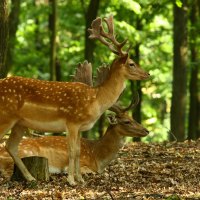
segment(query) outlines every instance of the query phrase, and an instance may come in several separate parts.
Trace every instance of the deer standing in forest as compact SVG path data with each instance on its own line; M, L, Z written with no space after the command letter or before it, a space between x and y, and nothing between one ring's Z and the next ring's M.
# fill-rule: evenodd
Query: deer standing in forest
M81 172L85 173L90 172L96 172L101 173L116 156L119 150L124 144L124 140L125 136L136 137L143 137L148 134L148 130L134 120L128 116L127 111L134 107L137 103L133 104L133 100L128 107L124 109L117 105L112 106L110 110L117 114L115 115L110 114L108 117L110 124L102 138L98 140L90 140L81 138L81 147L80 160ZM44 157L48 159L50 173L59 173L66 172L68 167L68 162L69 152L65 150L68 149L68 137L58 136L43 136L45 137L28 138L22 140L19 146L19 154L18 152L20 158L32 156L37 156ZM9 155L4 147L0 147L0 171L3 174L11 175L13 168L13 162Z
M80 172L80 132L91 129L94 124L101 115L106 110L114 104L124 89L125 85L125 80L143 80L149 78L149 74L136 65L133 60L129 59L128 52L124 52L122 48L125 44L125 42L120 43L116 41L114 34L113 16L104 19L108 27L108 33L104 32L101 19L98 18L92 22L92 29L89 30L91 34L91 38L99 39L102 43L109 47L111 51L118 55L111 65L109 74L107 78L102 84L97 87L92 87L82 83L76 82L61 82L38 80L30 78L17 77L17 76L5 78L0 80L0 139L11 130L11 133L5 147L28 182L36 179L32 176L29 172L21 160L18 155L18 146L21 139L27 128L44 132L61 132L66 131L69 133L68 140L69 163L68 172L68 181L70 185L75 185L77 181L84 182ZM111 40L110 44L106 39Z

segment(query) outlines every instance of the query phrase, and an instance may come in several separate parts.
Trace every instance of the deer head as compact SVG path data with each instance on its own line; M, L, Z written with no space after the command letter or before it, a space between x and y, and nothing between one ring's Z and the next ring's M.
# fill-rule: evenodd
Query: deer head
M106 33L103 27L102 23L102 19L98 17L98 18L93 21L91 26L92 28L88 30L90 34L89 38L93 39L97 39L103 44L107 46L112 52L118 56L113 62L111 66L111 70L117 71L118 74L119 72L121 76L123 75L125 79L136 80L141 80L149 78L150 75L142 69L131 59L129 57L129 50L125 51L122 50L127 41L128 40L125 40L121 43L116 40L114 32L113 16L112 15L107 18L103 19L106 24L108 28L108 32Z
M123 108L118 104L114 104L109 110L113 111L116 114L114 115L110 115L108 116L110 124L114 126L116 126L117 132L121 134L122 136L137 137L143 137L148 135L149 133L149 131L140 124L130 117L129 116L127 112L128 110L133 109L135 108L139 101L139 97L137 93L137 99L133 98L130 104L130 105L125 108Z

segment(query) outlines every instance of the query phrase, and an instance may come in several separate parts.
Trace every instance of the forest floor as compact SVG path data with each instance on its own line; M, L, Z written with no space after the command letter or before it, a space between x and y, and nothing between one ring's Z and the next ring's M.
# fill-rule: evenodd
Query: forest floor
M194 142L174 143L156 144L132 143L127 145L120 151L117 159L112 162L102 174L92 174L84 175L85 183L86 184L73 187L70 187L66 182L66 175L52 175L50 182L39 182L32 184L13 182L4 180L0 176L0 200L25 199L29 200L36 199L52 200L65 199L114 199L159 200L163 199L172 200L176 200L180 199L189 200L195 200L200 199L200 140Z

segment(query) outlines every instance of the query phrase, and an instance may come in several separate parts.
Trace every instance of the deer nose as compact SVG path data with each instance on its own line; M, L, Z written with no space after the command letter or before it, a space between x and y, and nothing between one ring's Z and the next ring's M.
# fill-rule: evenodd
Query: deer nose
M149 132L146 128L145 131L147 134L148 136Z
M150 76L150 73L148 72L145 73L147 74L145 75Z

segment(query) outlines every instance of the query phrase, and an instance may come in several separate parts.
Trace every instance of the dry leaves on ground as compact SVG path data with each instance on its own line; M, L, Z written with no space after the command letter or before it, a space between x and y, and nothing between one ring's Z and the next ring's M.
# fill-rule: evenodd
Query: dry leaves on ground
M137 143L128 144L120 151L116 160L112 162L102 174L89 174L84 176L85 180L85 184L74 187L71 187L66 184L66 175L52 175L50 182L28 183L9 182L0 177L0 200L9 199L21 199L26 200L42 199L46 200L69 199L117 199L158 200L162 199L175 200L181 199L190 200L200 199L200 141L194 142L187 142L181 143L151 144Z

